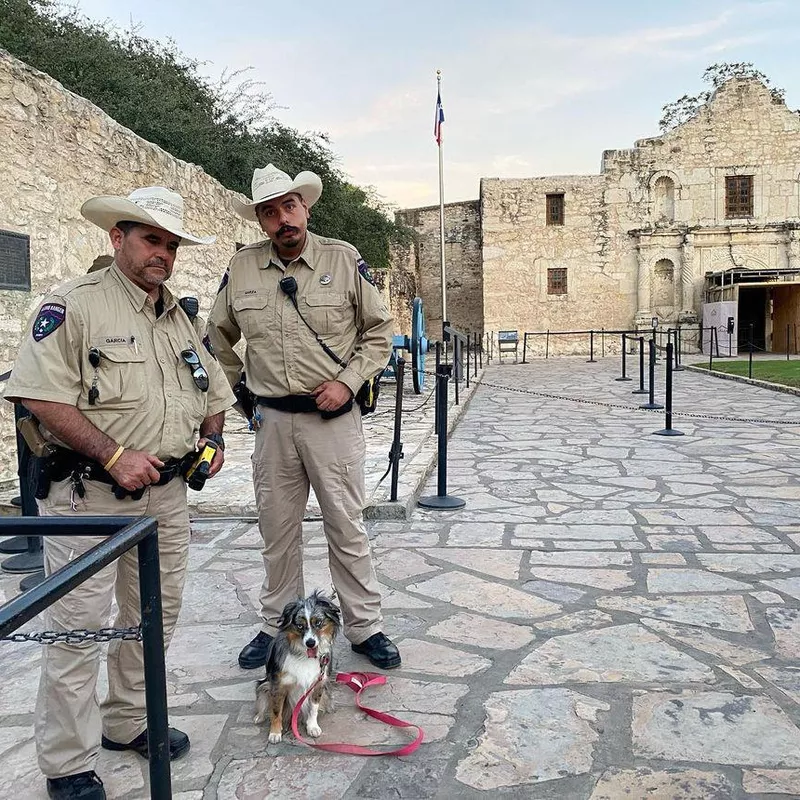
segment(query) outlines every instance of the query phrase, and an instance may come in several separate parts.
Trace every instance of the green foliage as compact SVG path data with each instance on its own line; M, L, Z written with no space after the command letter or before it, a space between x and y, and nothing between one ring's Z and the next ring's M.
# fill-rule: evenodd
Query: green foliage
M659 123L661 130L665 132L674 128L696 115L700 108L709 101L714 91L728 81L734 78L755 78L762 82L765 86L770 87L770 91L775 102L783 102L785 95L785 90L770 86L770 80L765 74L755 68L753 64L749 62L711 64L703 73L702 80L712 87L694 96L686 95L671 103L664 105L662 109L662 117Z
M306 168L319 174L324 184L323 196L312 211L311 229L327 236L351 241L374 268L388 267L390 243L403 239L407 234L391 220L388 209L372 191L351 185L338 167L325 134L299 132L280 123L274 116L275 107L271 95L257 82L244 77L245 71L226 73L215 86L200 75L201 64L183 55L171 39L164 44L143 38L135 27L123 32L107 22L99 23L80 17L75 9L63 9L53 0L0 0L0 46L94 103L121 124L180 159L197 164L230 189L250 195L250 182L254 169L271 162L292 175Z

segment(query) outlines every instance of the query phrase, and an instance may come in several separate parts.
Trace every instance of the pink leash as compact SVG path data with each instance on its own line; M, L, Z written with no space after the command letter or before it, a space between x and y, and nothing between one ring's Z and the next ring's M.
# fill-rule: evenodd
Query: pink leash
M337 673L335 680L348 686L356 693L356 706L370 716L386 724L397 727L417 728L418 734L413 741L397 749L377 751L359 745L344 743L317 743L309 741L302 737L298 729L298 719L303 703L322 678L321 674L300 699L293 710L291 721L292 730L296 738L305 745L316 749L348 754L366 756L396 755L401 756L410 754L417 750L424 738L424 732L421 727L399 719L387 713L363 706L360 701L360 695L368 686L385 685L387 676L375 673L352 672L354 673Z

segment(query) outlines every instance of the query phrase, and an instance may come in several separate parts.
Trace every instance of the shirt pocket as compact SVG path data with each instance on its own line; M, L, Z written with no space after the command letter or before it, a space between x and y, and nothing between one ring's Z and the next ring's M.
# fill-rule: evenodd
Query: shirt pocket
M261 289L253 293L239 295L233 298L232 307L237 323L244 336L248 340L265 337L275 320L275 291L270 291L266 289Z
M302 303L305 307L304 315L313 329L319 334L341 334L354 324L353 310L344 293L328 292L322 293L318 292L303 296Z
M146 356L125 345L111 347L105 345L101 347L97 346L101 353L100 363L96 371L98 396L96 404L98 408L111 408L121 410L128 410L141 407L146 400L147 392ZM88 363L86 375L88 384L87 395L95 381L95 370Z
M195 428L196 428L205 416L207 392L203 392L197 385L193 377L193 368L186 363L181 354L184 349L189 349L188 344L182 348L179 343L172 341L171 346L175 360L177 375L177 380L180 390L180 402L188 414ZM210 383L210 377L206 360L204 361L202 347L195 350L205 371Z

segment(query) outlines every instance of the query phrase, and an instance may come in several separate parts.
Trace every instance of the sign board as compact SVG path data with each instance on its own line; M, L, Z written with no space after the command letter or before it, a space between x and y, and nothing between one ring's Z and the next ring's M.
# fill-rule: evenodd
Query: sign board
M703 340L703 352L707 354L712 343L712 327L713 329L713 354L723 356L738 356L738 350L737 342L738 336L738 302L731 300L704 304L702 308ZM729 319L733 319L733 326L729 327Z
M31 286L30 277L30 237L24 234L0 230L0 289L30 291Z

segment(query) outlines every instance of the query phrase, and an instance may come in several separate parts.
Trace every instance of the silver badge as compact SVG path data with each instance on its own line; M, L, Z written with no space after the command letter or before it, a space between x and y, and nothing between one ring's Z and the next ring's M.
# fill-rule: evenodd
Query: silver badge
M320 284L324 286L329 284L332 280L332 276L331 275L326 273L321 276L319 280Z

